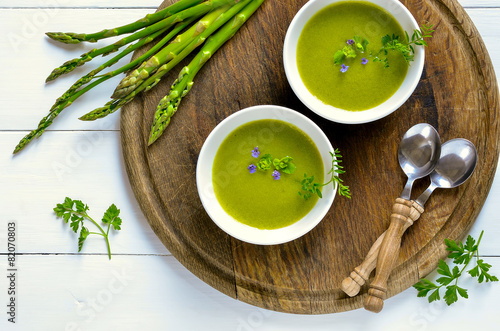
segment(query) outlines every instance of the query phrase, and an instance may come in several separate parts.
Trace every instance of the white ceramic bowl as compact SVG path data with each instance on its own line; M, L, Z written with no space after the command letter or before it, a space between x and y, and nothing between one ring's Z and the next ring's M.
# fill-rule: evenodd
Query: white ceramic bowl
M415 47L415 57L408 70L406 77L401 86L393 96L383 103L373 108L362 111L348 111L325 104L313 95L311 94L302 81L298 71L296 56L297 44L301 33L306 23L320 10L327 6L344 0L310 0L301 8L292 21L289 27L285 38L283 55L284 59L284 66L287 78L293 90L300 100L311 110L321 116L329 120L340 123L351 124L367 123L381 118L390 114L400 107L411 95L419 82L423 69L425 52L423 48L419 46ZM370 2L383 8L393 16L399 23L403 29L411 35L415 29L420 29L414 18L407 8L397 0L364 0L360 2Z
M264 119L275 119L284 121L294 125L307 134L315 143L321 155L325 171L324 178L329 178L328 172L331 167L331 157L329 153L333 151L330 141L316 124L302 114L287 108L269 105L261 105L248 108L238 111L225 119L210 133L203 145L198 158L196 173L197 188L202 203L209 216L220 228L230 235L238 239L249 243L265 245L270 245L284 243L300 237L315 227L323 218L330 208L336 192L331 185L323 186L322 197L306 216L291 225L278 229L264 230L248 226L237 221L222 208L215 195L212 180L212 171L214 159L219 146L228 135L239 126L252 121Z

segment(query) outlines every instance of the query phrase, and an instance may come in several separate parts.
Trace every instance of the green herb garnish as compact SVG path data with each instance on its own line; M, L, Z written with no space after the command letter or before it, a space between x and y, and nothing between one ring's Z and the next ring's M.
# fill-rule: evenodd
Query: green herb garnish
M424 38L431 38L432 34L435 30L432 29L433 25L423 25L420 30L415 29L410 39L409 34L405 31L406 41L401 41L399 36L393 34L392 36L388 35L382 37L382 41L383 47L374 55L370 52L369 57L373 57L373 62L380 62L384 64L384 68L389 68L389 62L387 57L383 58L378 57L382 54L387 55L389 51L395 51L400 53L408 64L414 60L414 55L415 51L414 46L428 46ZM335 65L342 65L341 72L345 73L349 67L345 65L344 60L357 58L358 54L367 53L368 40L359 36L354 36L353 39L347 40L347 45L334 53L333 59ZM368 64L368 59L363 57L361 64Z
M281 159L274 158L273 163L274 166L277 171L281 171L287 174L291 174L296 170L296 166L291 162L293 158L287 156Z
M257 164L257 168L262 171L265 171L270 169L273 164L272 161L272 157L270 154L266 154L262 156Z
M356 58L359 53L364 53L366 50L369 43L368 40L359 36L354 36L353 39L349 39L347 42L347 46L345 46L340 50L337 51L334 55L334 63L337 65L341 65L346 58Z
M432 30L433 25L422 25L421 30L415 29L410 39L409 35L405 30L406 41L403 42L399 40L399 36L393 34L392 36L388 35L382 37L383 48L378 52L373 61L376 62L384 62L384 68L389 68L388 58L380 59L378 56L382 53L386 56L390 50L399 52L403 57L408 64L414 60L414 55L415 51L414 46L418 45L421 46L428 46L424 38L432 38L432 33L436 30Z
M460 241L456 242L449 239L445 239L446 249L451 253L447 256L452 259L455 265L451 271L445 261L440 259L437 271L443 277L437 278L436 283L424 278L413 286L418 290L417 297L426 297L432 291L428 297L429 303L441 299L439 290L443 287L447 287L443 298L448 305L450 305L458 300L458 295L464 298L468 298L467 290L458 286L458 280L465 270L474 256L476 254L476 266L466 272L473 277L477 277L479 283L492 281L490 282L498 281L497 277L489 274L490 264L484 262L483 259L479 259L478 247L484 232L482 231L477 242L469 235L466 241L465 245ZM460 269L458 265L464 265Z
M73 200L67 197L63 203L59 204L53 209L58 217L61 217L66 223L70 222L70 226L76 234L80 228L80 235L78 241L78 252L80 252L87 237L92 234L99 235L104 237L107 245L109 259L111 259L111 253L108 235L111 227L112 227L116 230L120 230L122 221L119 215L120 211L113 203L106 211L102 219L102 223L107 224L107 229L106 231L86 213L90 208L80 200ZM90 221L101 231L99 232L90 232L84 225L84 220L86 219Z
M337 184L339 187L339 194L348 198L351 198L351 194L348 186L343 185L343 180L338 176L345 173L342 166L338 165L343 161L339 160L343 157L342 156L337 148L334 153L330 152L332 159L332 166L328 174L331 174L331 177L329 181L323 184L318 183L314 181L314 176L308 177L307 174L304 174L304 178L301 182L302 188L301 188L305 193L300 191L297 193L307 201L311 196L315 194L322 198L322 194L320 188L329 184L333 182L333 188L334 190Z

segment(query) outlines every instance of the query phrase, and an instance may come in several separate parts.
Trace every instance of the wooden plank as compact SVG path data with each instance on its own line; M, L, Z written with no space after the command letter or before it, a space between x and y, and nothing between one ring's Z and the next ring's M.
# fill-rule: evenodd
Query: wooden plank
M52 209L67 196L82 200L90 206L92 215L99 221L105 210L114 202L120 210L123 221L122 231L117 232L111 231L111 248L113 253L130 254L169 254L151 230L140 210L132 193L125 172L120 148L119 131L97 132L47 132L39 141L35 141L25 152L15 156L11 156L12 148L24 134L19 132L0 133L0 207L0 243L5 243L7 222L16 221L19 227L18 253L77 253L78 237L61 219L57 219ZM106 254L106 247L102 237L95 236L89 238L81 252L87 254ZM6 246L0 244L0 252L6 252Z
M48 84L43 83L52 69L59 66L67 60L78 57L83 53L97 47L102 47L105 43L69 45L54 42L43 35L47 31L88 31L92 28L97 30L136 20L140 16L147 13L147 10L121 10L119 15L110 15L108 11L100 10L67 10L56 13L52 16L38 16L39 10L5 10L0 10L0 27L4 32L1 37L0 60L10 64L4 67L4 73L9 79L0 80L0 89L2 93L3 109L8 110L0 112L0 130L31 130L36 126L41 118L45 116L57 98L67 90L77 79L102 63L108 58L99 58ZM119 124L116 118L105 126L97 121L92 123L79 121L78 117L105 103L123 75L109 80L76 101L59 116L50 129L94 130L119 129ZM130 56L123 58L119 63L124 64L130 62ZM110 38L107 43L118 38Z
M73 0L39 0L35 1L31 0L3 0L0 4L0 8L8 8L12 7L19 8L102 8L106 9L113 8L141 8L156 9L161 2L157 0L141 0L140 2L131 0L108 0L104 1L98 0L87 0L83 1ZM500 0L459 0L459 3L464 7L475 7L473 8L482 7L500 7Z
M0 8L7 8L11 7L20 8L102 8L106 9L125 8L146 8L155 10L161 2L157 0L143 0L139 1L127 0L108 0L104 1L100 0L87 0L83 1L73 0L35 0L37 1L29 0L3 0L0 5Z
M109 11L97 10L69 9L64 11L65 15L57 14L44 24L40 24L32 34L24 34L22 29L28 29L31 20L38 11L30 9L0 10L0 27L4 32L0 37L0 41L4 46L0 48L0 62L10 64L4 67L4 73L10 80L0 80L0 90L2 94L3 109L10 111L0 111L0 130L32 130L48 111L54 102L76 79L101 63L103 59L99 58L49 84L44 84L44 80L51 70L66 61L96 46L95 44L75 45L64 45L51 42L44 36L44 32L58 30L89 31L95 24L79 17L92 17L97 22L96 29L108 27L134 20L141 15L146 14L148 10L120 10L117 15L109 15ZM61 114L48 130L119 130L119 122L117 116L111 115L112 121L105 124L99 121L93 122L81 122L77 118L87 112L106 103L115 86L123 76L119 76L103 84L78 100ZM500 24L497 24L500 9L471 9L467 11L481 35L489 52L496 72L500 72ZM130 60L129 56L121 61L122 65ZM19 75L19 68L23 68L23 75ZM37 55L37 60L33 61L33 54ZM9 38L20 43L12 43Z
M398 330L405 331L428 330L464 330L469 329L496 330L500 321L496 303L500 293L498 284L480 284L466 276L458 285L468 289L469 300L463 299L449 307L442 301L429 304L425 298L416 298L416 290L411 288L388 300L383 314L370 314L361 309L345 313L310 316L279 313L251 306L223 295L198 279L171 256L115 256L111 262L103 256L41 256L23 255L18 257L17 298L17 317L15 326L8 322L6 313L0 320L0 330L55 330L106 331L112 330L133 331L138 329L153 330L198 330L217 331L226 330L247 331L251 330L266 331L282 330L293 331L311 330L320 331L343 330ZM7 303L8 279L3 274L0 278L0 301ZM500 275L500 258L485 258L485 262L492 264L491 274ZM0 269L5 270L6 266L4 256L0 256ZM437 276L433 274L431 279L435 280Z

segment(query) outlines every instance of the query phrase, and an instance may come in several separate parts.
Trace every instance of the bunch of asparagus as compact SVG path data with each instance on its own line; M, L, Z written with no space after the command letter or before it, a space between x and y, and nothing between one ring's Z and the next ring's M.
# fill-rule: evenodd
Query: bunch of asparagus
M178 77L173 84L170 91L159 103L154 118L149 139L149 145L156 141L163 133L179 106L180 101L191 89L195 76L212 55L228 40L232 37L245 22L260 6L265 0L180 0L170 6L153 14L149 14L137 21L123 26L90 34L70 33L46 33L49 38L65 43L94 42L106 38L125 34L129 35L110 45L89 51L78 58L68 61L51 72L46 81L51 81L100 55L105 56L127 45L120 53L76 81L54 104L47 115L39 122L38 127L25 136L15 148L14 153L21 151L30 141L41 136L61 112L83 94L110 78L127 71L127 76L120 82L112 96L112 100L105 105L82 116L81 120L89 121L104 117L114 112L133 99L139 92L151 90L161 78L192 52L201 46L200 50L190 63L181 69ZM121 68L100 74L102 70L111 66L128 54L157 39L156 44L145 53Z

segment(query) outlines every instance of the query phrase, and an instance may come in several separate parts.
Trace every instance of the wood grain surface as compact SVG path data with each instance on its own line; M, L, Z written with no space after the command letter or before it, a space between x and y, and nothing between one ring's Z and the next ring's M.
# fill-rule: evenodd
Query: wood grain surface
M439 259L446 256L444 238L461 239L476 219L490 188L498 161L499 137L497 117L499 109L498 86L489 56L478 32L461 6L454 0L413 0L403 1L418 21L435 23L436 32L426 52L426 63L421 81L413 95L401 108L386 118L364 125L343 125L330 122L316 116L298 100L287 83L282 63L282 47L286 30L294 15L306 1L267 0L259 10L227 44L216 54L199 74L189 95L184 99L165 134L152 146L147 148L146 143L157 102L167 93L178 72L174 70L154 89L126 106L121 115L123 153L130 181L136 197L153 230L173 255L198 277L225 294L256 306L289 313L316 314L338 312L361 307L367 290L366 284L358 296L350 298L340 290L340 283L362 260L377 237L388 228L391 205L403 188L406 179L398 164L397 149L400 139L406 130L420 122L430 123L437 129L443 142L458 137L469 139L476 145L479 157L475 173L468 182L456 189L437 191L426 205L426 211L404 235L400 255L388 284L388 296L394 295L409 287L435 268ZM339 148L344 156L345 183L351 187L352 201L338 196L324 220L308 234L290 243L272 246L261 246L244 243L228 236L213 223L203 209L196 190L195 173L197 157L203 142L214 127L228 115L246 107L260 104L276 104L294 109L308 116L324 130L335 148ZM414 197L424 189L428 183L424 180L414 186Z

